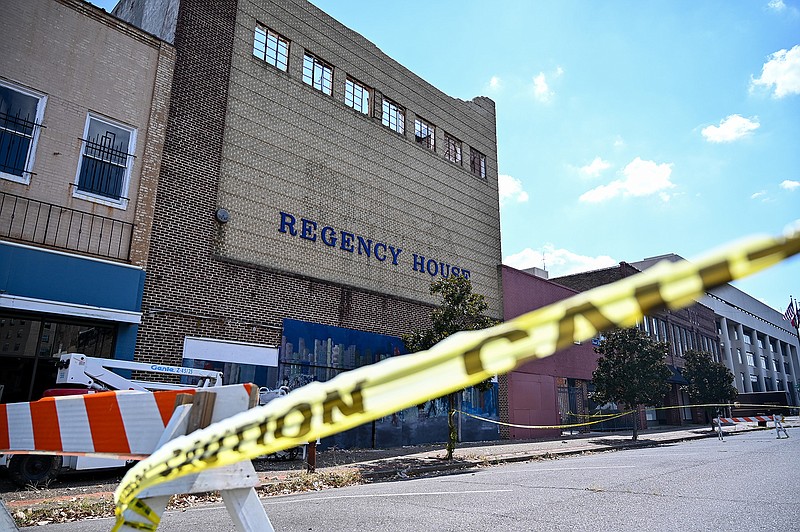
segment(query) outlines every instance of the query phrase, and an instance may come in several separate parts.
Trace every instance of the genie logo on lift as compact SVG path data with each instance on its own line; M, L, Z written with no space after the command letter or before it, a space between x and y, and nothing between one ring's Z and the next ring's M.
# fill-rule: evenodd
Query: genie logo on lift
M166 366L156 364L152 364L150 367L151 370L159 372L168 373L185 374L190 375L194 373L193 368L184 367Z
M414 272L425 273L433 277L461 276L470 279L470 270L451 265L437 259L429 258L417 253L405 254L403 249L394 245L362 236L355 233L325 225L309 219L296 217L290 213L280 212L279 232L294 237L298 237L311 243L321 242L325 246L338 249L343 252L361 255L395 266L403 266L410 267Z

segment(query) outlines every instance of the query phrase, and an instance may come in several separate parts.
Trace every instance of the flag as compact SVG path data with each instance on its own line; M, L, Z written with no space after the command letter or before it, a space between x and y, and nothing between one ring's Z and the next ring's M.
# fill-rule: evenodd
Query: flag
M790 300L790 304L784 314L785 319L787 319L793 325L791 326L797 327L797 313L793 302Z

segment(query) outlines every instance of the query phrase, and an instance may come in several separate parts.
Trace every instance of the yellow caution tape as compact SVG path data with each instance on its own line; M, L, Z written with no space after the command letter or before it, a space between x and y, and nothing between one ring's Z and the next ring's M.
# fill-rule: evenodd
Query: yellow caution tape
M602 419L593 421L573 424L551 425L525 425L508 423L486 418L458 410L453 411L469 417L493 424L526 429L557 429L572 428L597 424L631 414L638 412L634 409L626 412L613 414L576 414L568 411L568 415L579 417L601 417ZM716 407L734 407L734 404L698 404L696 405L678 405L648 408L652 410L663 410L687 408ZM763 405L759 405L741 404L740 406L794 409L798 408L797 406Z
M695 262L661 263L642 273L547 306L491 328L454 334L427 351L391 358L341 374L327 382L313 382L261 407L252 409L167 443L128 472L115 492L117 520L114 531L123 525L125 512L143 489L208 468L232 464L337 433L477 383L497 374L507 373L522 363L551 355L560 349L591 338L599 332L615 327L631 327L645 314L661 308L677 309L690 304L709 289L756 272L800 252L800 230L784 237L756 237Z
M579 427L602 423L614 419L632 414L636 412L635 410L610 415L601 420L592 421L588 422L562 425L525 425L508 423L481 417L476 415L467 413L462 411L457 410L455 411L467 416L483 421L495 424L500 425L518 428L533 429L558 429Z

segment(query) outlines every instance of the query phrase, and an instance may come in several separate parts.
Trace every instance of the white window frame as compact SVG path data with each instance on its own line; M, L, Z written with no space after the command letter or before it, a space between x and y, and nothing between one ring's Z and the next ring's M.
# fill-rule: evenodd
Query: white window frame
M73 186L73 197L124 210L128 208L129 198L128 196L136 146L137 134L137 129L126 124L108 118L104 116L89 112L85 124L80 154ZM81 170L83 163L89 129L92 119L122 129L129 131L130 135L129 143L127 151L128 156L126 170L124 174L123 183L120 192L121 199L117 200L99 194L78 190Z
M332 95L333 78L334 74L333 70L333 66L311 53L306 51L304 55L302 77L304 83L328 96Z
M0 178L26 185L30 184L31 175L35 161L36 147L37 147L47 99L47 95L23 87L14 83L8 82L0 79L0 85L28 96L36 98L38 101L36 109L35 124L33 131L24 169L22 177L16 175L0 171Z
M367 86L353 78L349 76L346 78L345 97L345 104L349 107L365 115L369 115L372 102L372 90ZM357 99L361 102L360 106L355 105Z
M261 24L257 24L254 32L253 49L253 56L267 63L284 72L288 72L288 64L291 41L285 37L271 29ZM263 35L264 39L263 44L258 38L259 34ZM274 58L270 47L271 42L274 46Z
M455 137L445 132L445 140L446 146L444 155L447 160L462 167L463 153L463 143Z
M435 151L435 126L419 117L415 117L415 141L421 146L432 151Z
M381 120L383 125L396 132L404 136L405 124L405 109L400 106L395 102L388 98L383 98L382 103L382 116Z
M472 174L482 179L486 180L486 155L474 148L470 146L470 170ZM477 173L476 170L476 159L477 161Z

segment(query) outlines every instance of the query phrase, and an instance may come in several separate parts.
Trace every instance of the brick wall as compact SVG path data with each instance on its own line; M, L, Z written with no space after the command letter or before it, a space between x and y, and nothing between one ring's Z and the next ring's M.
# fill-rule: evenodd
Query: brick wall
M27 185L0 179L0 190L34 199L132 223L138 217L150 218L150 201L136 206L138 190L143 180L152 183L157 177L159 147L155 144L146 154L146 146L152 135L159 135L165 121L150 113L153 98L160 98L171 73L170 46L87 3L74 0L9 0L3 3L3 14L0 18L0 78L19 84L47 96L41 133L36 149L34 173ZM88 112L123 123L136 129L138 135L127 195L131 200L125 209L111 207L73 196L74 187Z
M405 250L430 250L441 258L492 267L485 276L481 266L472 268L477 291L484 293L499 314L499 285L496 268L500 261L494 109L490 99L462 102L445 96L381 54L384 67L396 72L390 80L411 74L420 110L433 101L425 118L452 129L465 143L465 168L456 168L438 153L427 153L413 141L413 121L405 123L410 139L390 132L370 118L360 116L339 101L303 85L290 58L290 74L282 73L252 58L252 35L255 19L290 33L293 40L316 39L319 45L332 20L308 3L244 3L237 16L237 1L181 1L175 35L177 55L143 300L144 313L137 344L137 359L180 363L184 336L196 336L279 345L284 317L393 335L428 326L431 300L428 291L430 275L393 275L378 265L366 266L343 251L305 245L308 241L281 239L276 216L281 209L391 243L401 241ZM469 173L469 142L488 156L488 180L482 181ZM314 18L314 29L307 38L272 16L277 13L296 24ZM336 23L335 29L375 56L378 48ZM306 45L328 61L344 68L344 60L307 40ZM213 216L218 206L230 209L231 221L219 225ZM358 148L346 148L347 135L365 135ZM358 74L364 82L379 83L367 74L375 69L364 64ZM393 150L398 168L387 168L381 158ZM336 35L328 35L327 45L342 50ZM409 221L421 219L415 233ZM402 94L396 87L391 96L399 99ZM413 107L411 98L400 103Z

